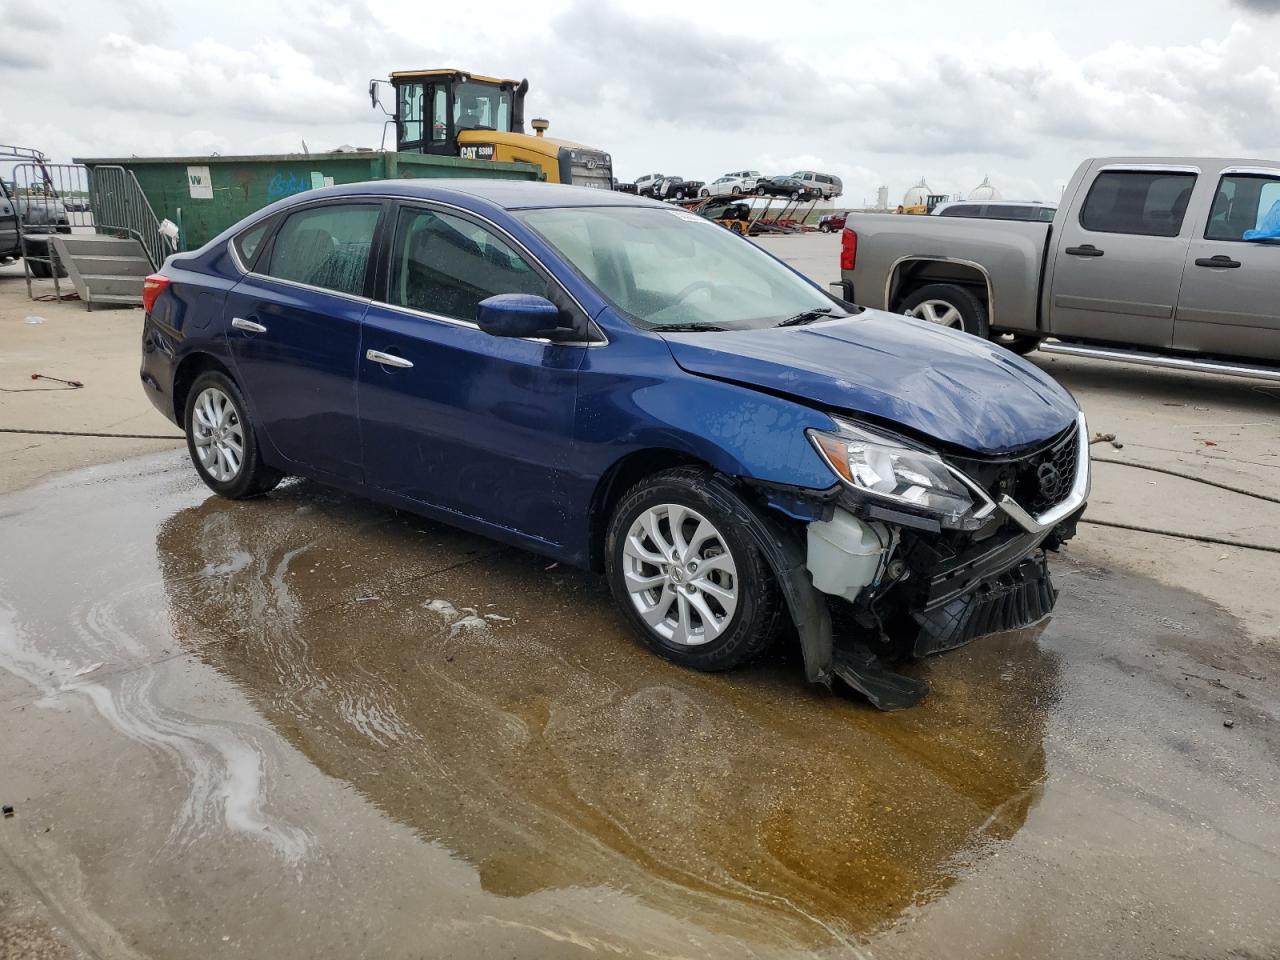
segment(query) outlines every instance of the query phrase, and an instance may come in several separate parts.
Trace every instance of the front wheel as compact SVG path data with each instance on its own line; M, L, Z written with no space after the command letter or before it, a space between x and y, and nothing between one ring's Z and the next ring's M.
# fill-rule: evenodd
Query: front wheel
M766 192L764 188L759 186L755 188L755 194L758 196L764 196Z
M928 284L912 292L901 304L899 308L902 313L940 326L954 328L985 339L990 335L986 308L978 297L965 287L952 284Z
M232 499L241 499L259 496L273 489L283 477L282 473L262 462L255 431L240 391L230 378L218 371L208 371L197 377L188 394L184 419L189 455L201 479L217 494Z
M699 194L701 198L707 198L711 196L710 191L706 188L702 188Z
M740 187L734 186L731 190L731 195L736 196L741 195L742 191Z
M696 468L678 468L653 475L626 494L611 517L606 542L606 572L614 598L651 651L682 666L703 671L722 671L741 665L762 653L775 638L784 606L774 573L737 518L750 512L745 505L731 512L724 507L740 501L736 492L711 472Z

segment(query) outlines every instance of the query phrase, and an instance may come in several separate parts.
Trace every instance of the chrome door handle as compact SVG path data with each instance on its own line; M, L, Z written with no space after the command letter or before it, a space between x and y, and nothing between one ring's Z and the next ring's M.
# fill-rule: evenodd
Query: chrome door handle
M367 359L385 366L407 369L413 367L413 363L403 358L382 352L377 350L369 349L366 353Z
M232 327L249 332L258 333L263 333L267 332L267 328L263 325L253 321L242 318L236 317L231 320Z

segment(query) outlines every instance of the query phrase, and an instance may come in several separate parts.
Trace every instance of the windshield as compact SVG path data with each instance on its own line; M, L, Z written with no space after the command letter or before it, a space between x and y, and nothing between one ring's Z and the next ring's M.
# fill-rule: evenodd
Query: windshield
M586 207L528 210L516 215L551 244L618 309L640 324L653 328L756 329L772 326L810 312L829 312L833 317L846 315L833 300L752 244L702 217L682 211L635 207Z
M504 132L511 132L511 94L493 85L471 81L461 81L456 84L454 90L454 123L456 129L487 129Z

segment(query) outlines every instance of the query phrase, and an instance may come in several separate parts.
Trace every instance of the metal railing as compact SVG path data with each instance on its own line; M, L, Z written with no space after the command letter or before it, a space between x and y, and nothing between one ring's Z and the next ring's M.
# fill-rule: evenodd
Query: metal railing
M61 279L67 276L65 264L60 263L52 237L57 234L93 232L94 222L90 201L88 171L82 165L49 163L39 151L28 148L0 146L0 158L23 158L12 169L12 178L5 186L5 201L9 208L3 211L6 219L11 213L17 240L16 247L6 254L22 257L29 298L33 296L32 279L53 279L55 298L63 299Z
M120 232L139 240L154 270L158 269L169 254L176 250L176 230L163 229L133 172L117 165L102 165L93 167L89 181L89 194L96 228L99 233Z

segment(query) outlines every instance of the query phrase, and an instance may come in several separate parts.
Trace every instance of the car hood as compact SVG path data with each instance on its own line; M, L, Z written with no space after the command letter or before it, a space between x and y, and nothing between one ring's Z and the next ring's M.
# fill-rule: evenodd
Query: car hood
M803 326L746 331L662 334L679 366L690 373L762 388L830 409L863 415L981 455L1000 455L1047 440L1073 424L1078 407L1069 393L1034 365L988 341L896 314L867 310L853 317Z

